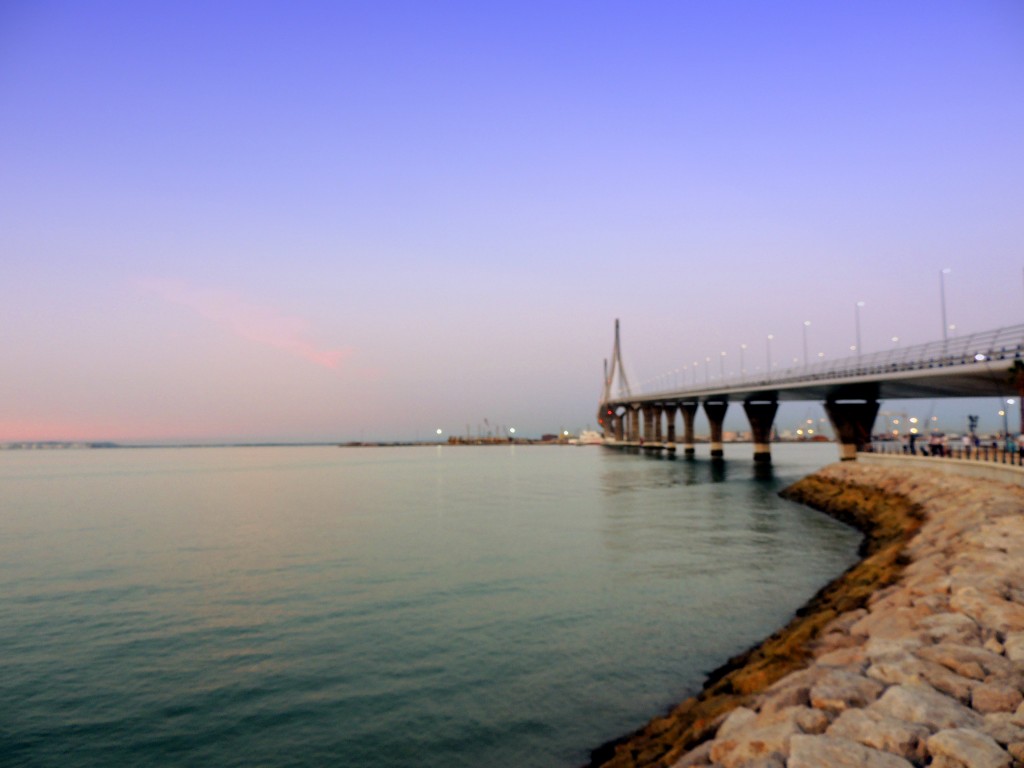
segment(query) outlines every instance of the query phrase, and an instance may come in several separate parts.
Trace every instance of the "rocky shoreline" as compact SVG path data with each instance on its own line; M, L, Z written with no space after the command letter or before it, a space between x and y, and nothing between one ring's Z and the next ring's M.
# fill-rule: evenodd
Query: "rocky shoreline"
M808 768L812 766L1024 768L1024 487L936 473L924 468L866 466L852 462L829 466L789 487L784 494L853 524L866 533L860 562L817 594L786 627L713 673L701 692L627 738L596 750L591 766L628 767Z

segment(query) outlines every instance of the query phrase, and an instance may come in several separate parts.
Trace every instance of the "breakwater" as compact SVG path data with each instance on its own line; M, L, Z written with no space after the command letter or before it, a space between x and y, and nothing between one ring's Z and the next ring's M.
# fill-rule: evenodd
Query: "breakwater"
M872 466L848 463L829 466L789 487L784 494L854 524L866 533L860 562L817 594L785 628L712 674L703 691L624 740L595 751L591 765L750 768L798 768L851 765L886 768L918 766L1018 768L1024 761L1024 487L936 473L927 468Z

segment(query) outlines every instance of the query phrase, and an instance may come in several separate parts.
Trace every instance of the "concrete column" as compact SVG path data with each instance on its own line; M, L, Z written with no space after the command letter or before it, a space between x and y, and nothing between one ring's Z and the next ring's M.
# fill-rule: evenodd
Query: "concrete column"
M640 442L640 416L639 405L634 405L630 407L630 418L631 422L630 431L630 442Z
M645 405L642 407L643 419L643 440L646 445L654 441L654 408L650 405Z
M728 401L704 401L704 409L710 423L710 454L712 458L722 458L724 454L722 439L722 427L725 415L728 405Z
M775 401L757 401L749 400L744 402L743 406L750 424L754 446L754 452L753 457L755 462L771 462L770 445L772 426L779 404Z
M666 439L669 446L674 448L676 438L675 415L677 407L676 403L670 403L665 406L665 414L667 425L667 435Z
M663 435L663 407L659 405L652 408L654 421L654 441L660 445L664 442Z
M698 406L698 402L682 402L680 405L680 411L683 419L684 429L684 450L685 454L691 456L695 454L694 419Z
M614 416L615 432L614 436L617 441L622 442L624 438L624 423L626 416L626 412L618 413Z
M843 461L855 459L857 451L865 445L870 443L872 428L879 409L879 402L874 399L861 400L827 401L824 406L840 443L840 457Z

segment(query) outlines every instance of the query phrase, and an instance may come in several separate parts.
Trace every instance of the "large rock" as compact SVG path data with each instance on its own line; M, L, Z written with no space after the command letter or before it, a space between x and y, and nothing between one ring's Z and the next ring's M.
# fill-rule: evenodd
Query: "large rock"
M972 693L971 705L975 710L984 714L999 712L1013 713L1024 700L1024 695L1014 686L1004 683L981 683L975 687Z
M810 703L813 708L835 712L841 712L852 707L863 707L877 699L884 689L884 685L876 680L839 669L829 669L827 673L810 688L809 695Z
M999 744L1005 746L1012 743L1024 742L1024 727L1015 724L1013 714L1005 712L1000 712L985 715L982 730Z
M908 653L881 657L871 665L867 671L867 676L888 685L899 684L927 684L942 692L954 697L962 703L969 704L971 700L971 692L977 681L962 677L951 670L935 662L920 658Z
M913 768L912 763L896 755L870 748L851 740L826 736L816 736L798 735L792 737L790 756L787 764L788 768L887 768Z
M726 734L716 736L709 753L712 761L726 768L745 768L754 760L779 758L784 760L789 752L790 739L796 734L811 733L823 733L829 722L827 716L821 712L801 705L773 711L763 711L753 719L743 713L726 730ZM730 722L728 718L722 728Z
M922 619L918 627L925 632L932 642L953 642L959 644L981 644L981 634L980 629L975 621L962 613L948 612L935 614Z
M925 726L931 731L962 727L979 728L983 721L982 716L969 709L950 697L938 692L929 686L919 685L893 685L870 708L880 714Z
M912 761L922 761L925 755L925 743L931 733L927 727L887 716L869 709L853 709L842 712L825 733L829 736L848 739L873 748L889 752Z
M1020 632L1015 632L1007 634L1004 644L1005 654L1010 661L1020 664L1024 664L1024 631Z
M943 665L961 676L981 680L990 675L1006 677L1014 674L1013 663L1003 657L983 648L950 643L944 643L921 648L916 651L917 656Z
M966 614L980 625L1002 634L1024 631L1024 604L1007 600L994 592L983 592L972 586L955 589L949 601L952 609Z
M685 754L670 767L673 768L696 768L700 766L711 766L710 751L713 742L707 741Z
M730 712L717 731L715 738L727 738L748 728L757 717L757 713L746 707L741 707L736 708Z
M927 740L927 749L931 755L937 757L942 756L951 758L973 768L1009 768L1012 762L1011 756L990 737L975 730L957 728L938 732Z
M850 631L853 636L862 636L885 640L894 639L900 641L907 637L915 635L919 621L924 617L921 612L913 608L889 608L873 611L861 619L851 627Z

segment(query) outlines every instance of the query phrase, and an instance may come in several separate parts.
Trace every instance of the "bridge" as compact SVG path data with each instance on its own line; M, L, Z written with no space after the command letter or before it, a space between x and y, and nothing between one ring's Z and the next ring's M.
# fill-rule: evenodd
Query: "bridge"
M729 403L741 403L750 423L755 461L769 462L772 425L780 401L821 401L840 444L841 459L854 459L858 450L869 444L881 399L943 398L1024 395L1024 324L935 342L749 376L743 374L699 385L634 394L622 365L618 319L611 362L605 361L604 389L597 417L607 445L676 451L676 410L682 414L684 453L694 454L694 416L702 406L710 425L710 449L712 458L723 457L722 426Z

